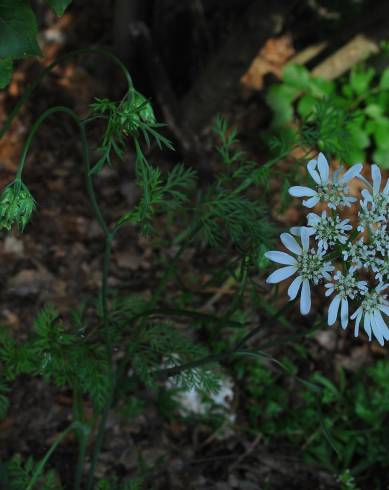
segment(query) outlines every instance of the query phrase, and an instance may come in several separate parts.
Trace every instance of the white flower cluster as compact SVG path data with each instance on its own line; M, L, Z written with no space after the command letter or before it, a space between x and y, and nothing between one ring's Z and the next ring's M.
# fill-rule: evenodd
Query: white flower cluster
M306 226L290 228L290 233L281 234L281 242L292 254L279 251L270 251L265 254L267 258L284 266L273 272L267 279L268 284L278 283L296 274L288 289L289 299L294 300L300 292L300 310L303 315L309 313L311 306L311 285L325 284L325 296L332 297L328 311L328 325L333 325L339 317L342 328L346 328L350 319L354 321L354 333L356 337L359 333L359 327L361 324L371 341L373 335L382 346L385 340L389 340L389 330L385 318L389 313L389 304L386 293L389 279L389 237L387 230L389 215L389 179L381 190L381 172L377 165L371 165L372 184L361 175L363 164L355 164L344 173L342 167L331 174L328 162L321 152L316 159L309 161L307 169L314 182L313 187L293 186L288 190L293 197L308 197L302 202L305 207L312 208L320 203L328 208L319 214L308 213ZM342 219L339 213L345 208L358 204L358 198L349 195L349 182L356 177L367 187L362 190L359 202L358 223L355 230L348 219ZM351 300L356 307L350 317L350 304Z

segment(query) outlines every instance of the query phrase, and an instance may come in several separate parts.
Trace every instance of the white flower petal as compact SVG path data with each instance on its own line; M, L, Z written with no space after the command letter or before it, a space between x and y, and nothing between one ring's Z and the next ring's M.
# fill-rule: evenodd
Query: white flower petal
M356 338L359 334L359 326L362 316L361 310L360 308L356 311L360 310L356 316L355 323L354 331L354 335ZM353 315L351 318L352 318L355 316Z
M298 255L302 255L302 250L300 246L292 235L288 233L282 233L280 236L281 241L286 248L292 252Z
M284 252L278 251L269 251L264 254L268 259L273 261L274 262L287 265L296 265L297 263L296 259L290 255Z
M362 189L361 194L365 201L370 202L373 200L371 193L366 189ZM366 207L367 203L365 202L360 201L361 208L362 207Z
M331 296L334 292L335 291L334 286L332 283L328 283L330 284L325 284L326 291L325 292L325 296L327 297Z
M328 325L331 326L335 323L337 318L341 297L337 294L333 299L329 307L328 314Z
M383 334L385 340L389 340L389 329L386 323L382 317L381 313L378 311L375 312L375 317L378 325L381 327Z
M341 305L341 325L344 330L347 327L348 323L349 316L348 309L348 302L346 298L342 298Z
M385 305L379 305L379 309L384 312L388 317L389 315L389 307Z
M309 282L306 278L303 282L302 287L300 303L300 311L302 315L309 313L311 306L311 294Z
M292 275L297 271L297 267L295 266L289 266L278 269L271 274L270 274L266 280L266 282L271 284L280 282L288 278Z
M376 338L382 347L384 344L384 342L382 328L377 324L376 319L374 314L372 314L371 317L371 325L373 333Z
M368 336L370 341L371 341L371 318L369 313L365 313L364 320L364 329Z
M316 191L310 188L302 186L293 186L288 189L289 194L295 197L303 197L308 196L306 197L318 195Z
M374 193L379 193L381 184L381 173L379 167L375 164L373 164L371 168L371 172L373 183L373 189Z
M319 174L316 170L317 162L316 160L310 160L307 165L307 169L309 173L315 182L319 185L321 185L321 180Z
M349 181L353 178L357 176L361 171L363 167L363 165L361 164L356 164L351 167L351 168L347 170L343 176L338 180L343 183L347 183Z
M308 224L310 225L314 224L318 224L320 222L321 218L321 217L314 213L308 213L307 218Z
M291 227L289 230L292 235L296 236L300 236L301 232L300 233L301 227L299 226L294 226L296 227Z
M301 239L303 250L305 252L309 250L309 236L310 238L309 228L305 227L301 227Z
M305 200L302 202L304 206L308 207L309 208L313 208L320 200L319 196L318 195L314 195L316 196L311 197L307 200Z
M385 185L383 192L385 195L389 193L389 178L388 178Z
M329 171L329 166L327 161L323 153L319 153L318 160L317 159L318 165L318 167L321 178L322 184L326 184L328 183Z
M373 317L373 331L378 340L381 345L384 345L384 339L387 340L389 334L389 330L381 315L378 311L375 311ZM379 332L379 333L377 336L377 332ZM380 338L378 338L379 334Z
M358 281L357 284L358 289L363 290L361 291L366 291L367 289L367 282L365 281ZM351 268L350 269L351 271Z
M290 300L294 300L296 297L299 291L300 287L302 283L302 276L298 276L293 280L288 289L288 293Z

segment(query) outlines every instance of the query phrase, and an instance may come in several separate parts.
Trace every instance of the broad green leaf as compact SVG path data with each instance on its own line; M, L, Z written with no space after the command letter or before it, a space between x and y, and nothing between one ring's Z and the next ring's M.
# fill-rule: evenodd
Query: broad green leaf
M283 70L283 75L282 77L284 82L289 85L297 88L303 91L307 89L310 83L310 75L308 71L304 66L300 65L294 65L286 65Z
M31 8L26 0L0 0L0 58L22 58L26 56L36 55L40 55L40 49L36 41L37 27L35 16Z
M305 96L301 97L298 103L297 108L299 114L302 118L306 118L308 115L312 113L316 103L316 99L311 95L303 95Z
M364 94L367 90L371 81L375 74L375 70L371 67L368 69L364 69L352 70L350 74L350 84L355 94L360 95Z
M372 118L373 119L379 119L383 117L383 111L381 106L377 104L372 103L372 104L367 105L364 110L365 114Z
M385 169L389 169L389 147L379 147L374 151L373 156L373 160L383 168Z
M370 145L370 140L368 135L366 131L359 125L355 123L349 123L347 127L349 134L350 132L351 140L351 144L357 148L362 149L366 148Z
M341 90L341 94L345 97L349 99L354 99L355 95L353 90L350 84L347 83L347 84L342 85Z
M366 160L366 152L362 149L358 148L354 147L356 148L351 148L346 151L345 160L346 158L348 165L352 165L356 163L360 163Z
M367 131L372 135L377 146L382 147L389 147L389 141L388 137L389 131L389 119L385 118L385 119L376 120L372 120L367 123L366 126Z
M280 126L291 120L293 116L293 101L300 91L297 88L283 84L278 84L270 87L266 96L266 100L268 104L274 112L273 126Z
M58 16L62 16L64 12L71 2L73 0L48 0L48 1L50 5Z
M374 99L369 101L367 98L367 100L368 104L373 103L377 103L382 109L384 113L388 113L389 109L389 90L383 90L379 93L378 93Z
M380 78L379 87L381 89L389 89L389 68L386 68L382 73Z
M2 89L7 86L10 82L12 77L12 59L8 57L9 58L6 58L0 59L0 89Z
M324 97L333 94L335 89L335 85L333 81L327 80L317 77L312 77L309 81L309 92L312 96L317 97Z

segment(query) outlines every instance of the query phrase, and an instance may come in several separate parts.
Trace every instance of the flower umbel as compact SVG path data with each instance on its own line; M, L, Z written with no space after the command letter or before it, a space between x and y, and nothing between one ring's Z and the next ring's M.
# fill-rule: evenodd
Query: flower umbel
M329 305L328 316L328 325L333 325L336 321L339 310L339 305L341 308L341 324L343 329L347 328L349 317L349 308L348 299L354 299L358 294L361 295L367 290L367 281L358 281L354 274L356 270L356 267L351 267L348 273L345 276L341 271L337 271L334 275L331 282L325 285L326 289L325 295L330 296L335 292L336 294Z
M355 197L348 195L348 182L359 174L362 168L362 164L355 164L340 177L339 172L334 172L332 178L330 178L328 162L323 154L319 153L317 160L312 160L307 163L307 170L316 184L316 189L302 186L293 186L289 189L289 193L295 197L309 197L309 199L303 201L303 205L311 209L320 202L326 202L329 208L334 209L338 207L350 206L357 200Z
M358 177L368 185L368 189L363 189L361 193L364 199L360 201L360 208L359 215L360 223L358 227L358 231L363 231L367 225L372 229L375 225L388 222L389 216L389 179L388 179L384 188L382 191L380 190L382 177L379 167L376 165L372 165L371 173L373 184L372 185L362 177Z
M266 282L271 283L278 283L298 272L298 276L293 281L288 289L288 293L290 300L295 299L299 292L301 286L300 310L303 315L309 313L311 306L311 300L310 281L317 285L322 278L329 277L328 273L334 269L329 262L325 262L323 258L323 252L309 249L309 229L306 227L301 227L301 247L296 240L291 234L285 233L281 234L280 238L286 248L296 255L296 258L284 252L274 251L270 251L265 254L267 258L273 261L288 266L279 269L274 272L267 278Z
M326 251L330 247L332 247L338 243L345 244L348 238L346 233L352 229L348 219L341 220L337 214L336 217L328 216L326 211L324 210L320 216L314 213L309 213L307 217L309 227L313 227L315 238L318 243L318 247Z
M15 223L19 231L23 231L30 219L32 213L36 206L35 200L24 183L19 180L16 180L5 187L0 196L0 229L3 228L10 230Z
M383 291L387 288L388 285L381 283L377 287L366 294L361 304L351 317L351 319L355 319L355 329L354 333L356 337L359 332L359 326L362 319L363 319L363 327L369 338L371 341L372 332L382 346L385 340L389 340L389 330L381 314L389 315L389 304Z
M325 156L320 153L317 158L308 162L307 170L315 183L314 187L293 186L288 190L291 195L297 197L309 197L302 203L310 209L320 203L328 206L319 214L307 213L307 226L295 226L290 229L291 235L285 232L281 237L281 241L296 257L285 253L272 251L265 254L269 259L287 266L272 273L267 279L267 283L277 283L297 273L288 290L289 299L294 299L301 289L300 311L303 315L309 312L311 304L311 284L317 285L323 278L327 279L325 296L332 296L328 311L328 326L332 325L339 319L343 330L347 327L350 319L355 321L355 337L359 332L359 325L363 320L363 327L370 340L375 337L381 345L389 338L389 330L385 316L389 315L389 305L385 292L389 278L389 237L388 233L389 211L389 178L383 187L380 168L374 163L371 167L371 183L361 175L362 164L355 164L344 173L342 166L331 173ZM349 195L348 183L354 178L358 178L365 186L359 200L359 209L354 210L360 221L354 227L348 218L344 219L340 213L344 207L350 207L358 201L356 197ZM309 247L309 238L314 236L315 242L314 249ZM292 236L301 237L302 248ZM331 278L329 273L335 269L335 265L337 270ZM354 312L349 312L354 303L356 308Z

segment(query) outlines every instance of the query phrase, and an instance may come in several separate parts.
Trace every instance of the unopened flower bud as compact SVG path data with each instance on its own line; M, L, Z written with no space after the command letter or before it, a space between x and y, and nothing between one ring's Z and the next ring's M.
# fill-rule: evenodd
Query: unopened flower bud
M3 228L10 230L15 223L19 231L23 231L30 219L32 213L36 206L35 201L28 189L20 180L15 180L15 181L6 186L0 196L0 229Z
M126 100L122 105L120 109L119 116L120 123L122 127L123 132L127 134L138 130L142 122L151 125L156 123L156 119L151 105L143 95L138 92L134 91L131 98Z

